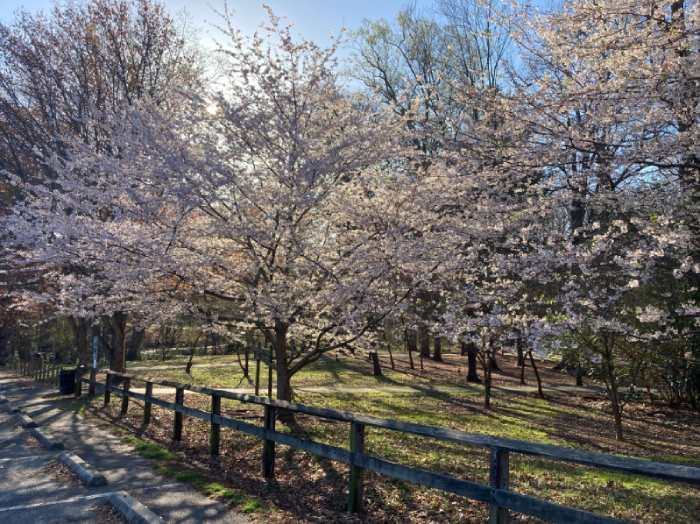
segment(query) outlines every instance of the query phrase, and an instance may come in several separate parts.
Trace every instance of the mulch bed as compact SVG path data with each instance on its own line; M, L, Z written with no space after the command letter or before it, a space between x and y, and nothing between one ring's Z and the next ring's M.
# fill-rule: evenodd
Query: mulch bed
M79 487L83 486L79 479L78 475L76 474L66 466L57 460L52 460L45 465L42 469L42 471L56 481L68 487Z
M97 506L93 511L95 518L95 524L128 524L126 518L116 509L109 505Z
M25 434L21 436L21 441L24 446L30 449L39 450L45 450L44 446L37 441L31 434Z

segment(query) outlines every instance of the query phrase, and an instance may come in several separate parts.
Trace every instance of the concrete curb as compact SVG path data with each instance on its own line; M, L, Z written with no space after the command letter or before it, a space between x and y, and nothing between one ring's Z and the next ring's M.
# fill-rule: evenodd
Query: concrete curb
M7 398L3 395L0 395L0 404L4 404L8 402Z
M10 414L14 414L20 411L18 408L13 407L9 401L8 401L4 403L5 410L6 409Z
M56 450L64 450L64 444L54 441L51 435L44 433L37 428L33 428L31 433L45 448L51 451Z
M107 481L103 475L95 470L78 456L74 454L67 454L64 452L58 456L59 461L70 468L74 472L78 475L82 483L87 487L92 487L106 485Z
M129 524L165 524L167 523L124 491L111 493L108 498L112 506L120 512L125 518Z
M37 426L36 422L34 421L28 416L20 412L16 412L18 413L15 413L15 418L20 421L21 424L23 428L36 428Z

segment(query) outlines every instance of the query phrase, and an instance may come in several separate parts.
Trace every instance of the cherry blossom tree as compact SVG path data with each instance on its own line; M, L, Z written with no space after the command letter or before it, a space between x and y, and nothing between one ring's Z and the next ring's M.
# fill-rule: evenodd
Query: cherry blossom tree
M106 138L100 151L75 143L68 162L55 155L51 160L58 188L34 187L34 198L17 207L14 226L19 238L24 230L51 242L33 243L25 255L29 260L60 261L60 267L79 266L83 272L55 272L62 308L111 315L126 308L150 321L181 315L198 317L208 329L258 328L274 347L279 399L291 400L290 377L326 352L365 338L405 295L404 287L391 285L398 277L396 256L405 240L401 218L411 204L411 195L392 199L387 196L401 187L404 172L390 162L403 150L396 131L405 127L388 113L378 112L366 97L349 94L340 82L334 56L338 43L325 50L306 40L293 44L289 30L271 12L267 35L244 39L233 29L231 16L224 13L224 32L231 44L220 49L226 58L220 88L205 99L190 91L174 95L166 108L150 100L137 101L110 112L94 113L92 122Z
M165 105L172 84L187 85L201 77L204 59L186 17L169 17L163 4L149 0L89 0L64 3L53 8L49 14L32 15L23 10L17 12L12 24L0 26L0 179L4 187L9 187L7 176L11 175L31 185L52 184L56 176L50 156L67 158L71 155L70 144L76 140L82 147L102 148L99 126L92 125L94 117L101 111L111 110L145 97ZM4 290L8 303L18 290L30 290L34 281L36 296L28 302L51 304L57 289L44 283L42 288L35 285L42 281L32 268L30 260L40 261L32 256L24 260L31 271L19 271L16 251L3 258L13 269ZM72 316L70 324L75 331L79 349L79 363L87 363L87 326L98 318L84 308L79 313L90 317ZM109 319L118 339L110 359L122 370L124 339L128 311L122 311ZM60 270L63 276L68 272L97 275L99 266L79 267L74 259ZM14 237L27 246L40 244L46 237ZM18 190L11 198L21 201L32 196ZM46 259L48 272L58 270ZM10 246L13 238L7 237L3 244Z

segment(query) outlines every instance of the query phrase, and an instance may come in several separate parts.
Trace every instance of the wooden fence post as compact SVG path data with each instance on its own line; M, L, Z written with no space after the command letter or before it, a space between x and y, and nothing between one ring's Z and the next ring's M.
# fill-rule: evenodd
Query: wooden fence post
M122 395L122 399L121 412L123 414L127 414L128 411L129 397L125 395ZM124 381L123 388L125 392L129 391L130 387L130 378L124 378Z
M150 424L152 405L153 404L149 402L145 402L144 405L143 420L143 424L146 425ZM146 386L145 393L146 396L153 396L153 382L146 382Z
M271 440L265 439L263 442L263 453L262 457L263 467L263 477L266 479L273 479L275 474L274 468L275 464L275 442ZM264 407L264 428L270 430L275 430L276 409L274 406L266 405Z
M110 373L106 373L105 385L104 404L105 407L109 405L111 398L111 393L107 388L107 387L111 386L111 379L112 377Z
M183 420L183 414L180 412L175 412L174 417L173 440L176 441L180 441L182 436ZM184 405L184 389L176 388L175 400L175 404Z
M75 396L76 398L81 396L82 394L82 384L80 381L80 379L82 375L82 368L79 366L77 366L75 372Z
M255 396L259 396L259 392L260 372L260 360L258 357L256 360L256 368L255 389Z
M96 390L96 386L94 384L90 384L88 390L88 394L91 400L95 397ZM96 380L96 372L93 367L90 372L90 380L93 382L97 381Z
M268 366L268 398L272 398L272 387L273 371L271 366L272 365Z
M490 450L490 487L505 490L509 490L509 452L496 449ZM509 513L508 509L497 506L491 505L489 513L489 524L509 524Z
M352 513L361 513L363 490L363 468L351 464L350 471L349 498L348 507L348 511ZM365 433L365 426L351 421L350 440L350 451L357 453L364 453Z
M220 434L220 425L213 422L211 422L210 437L210 455L215 456L219 456ZM212 395L211 411L212 415L221 415L221 397L214 395Z

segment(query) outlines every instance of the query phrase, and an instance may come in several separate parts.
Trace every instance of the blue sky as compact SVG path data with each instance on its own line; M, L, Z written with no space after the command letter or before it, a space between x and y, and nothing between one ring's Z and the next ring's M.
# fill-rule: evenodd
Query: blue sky
M407 0L268 0L264 2L274 10L275 14L287 17L287 21L294 23L293 34L315 40L320 44L328 44L328 30L337 35L343 26L352 29L357 28L364 17L373 20L381 18L393 19L398 11L407 4ZM215 34L216 30L205 24L205 20L214 22L218 19L207 3L223 11L223 0L165 0L165 4L172 13L186 8L192 16L195 24ZM235 10L238 20L237 27L250 35L267 16L261 1L229 0L229 8ZM1 0L0 5L0 20L6 23L12 20L14 11L23 6L32 13L42 9L49 11L53 3L51 0ZM433 4L431 0L418 0L419 8L431 9ZM203 38L206 42L209 38L204 34Z

